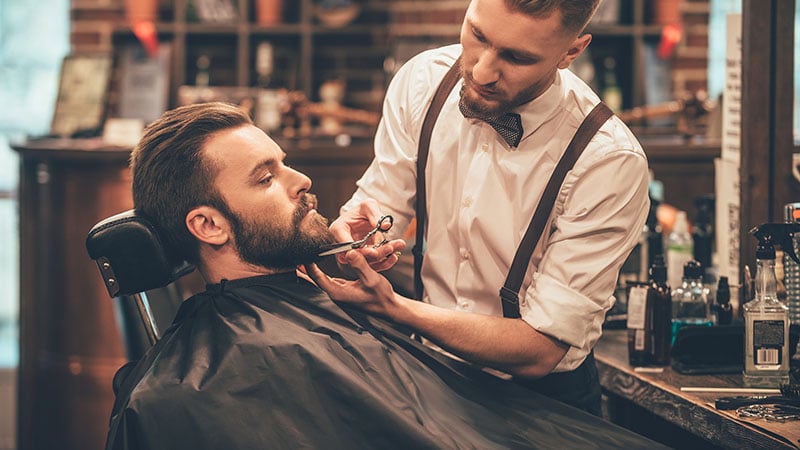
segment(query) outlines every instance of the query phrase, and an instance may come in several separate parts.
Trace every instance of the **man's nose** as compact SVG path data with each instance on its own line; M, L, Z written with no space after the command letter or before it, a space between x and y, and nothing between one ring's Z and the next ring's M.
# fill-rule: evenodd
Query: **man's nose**
M477 61L472 70L472 77L475 82L480 85L486 85L497 81L499 77L499 70L497 64L497 58L493 51L488 48L480 53Z
M289 169L292 173L292 183L290 187L292 194L298 197L302 196L310 190L312 183L311 179L305 174L294 169L291 168Z

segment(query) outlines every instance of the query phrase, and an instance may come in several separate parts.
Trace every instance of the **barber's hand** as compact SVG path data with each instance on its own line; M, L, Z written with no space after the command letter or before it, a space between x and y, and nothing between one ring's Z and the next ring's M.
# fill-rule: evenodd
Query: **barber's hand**
M382 215L377 201L373 199L367 199L356 208L345 213L332 222L329 228L338 241L345 242L359 240L365 236L374 229L378 221Z
M359 277L355 280L347 280L339 278L332 278L327 275L315 264L306 265L306 272L316 283L322 289L328 293L332 300L357 307L365 312L391 318L390 312L395 300L395 295L390 282L376 271L372 269L362 254L354 249L345 253L344 259Z
M338 241L343 242L355 241L361 239L374 229L382 216L379 205L374 199L367 199L356 208L344 214L331 223L330 230ZM406 248L405 240L399 239L392 240L376 247L384 238L383 233L377 232L367 244L356 250L363 255L372 269L380 272L388 269L398 262L399 253ZM337 262L341 265L347 265L345 253L337 254Z

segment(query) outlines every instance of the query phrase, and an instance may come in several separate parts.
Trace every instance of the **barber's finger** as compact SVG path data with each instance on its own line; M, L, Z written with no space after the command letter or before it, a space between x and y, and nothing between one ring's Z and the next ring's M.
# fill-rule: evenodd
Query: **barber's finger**
M377 246L365 246L358 249L359 252L371 263L385 259L394 253L401 252L406 248L406 244L404 240L400 239L394 239L396 240L389 241Z
M362 202L359 206L359 210L363 216L377 223L377 221L381 215L381 211L380 206L376 200L371 198L368 198Z
M400 252L396 252L389 255L382 260L370 263L370 267L377 272L381 272L389 269L393 267L399 260Z
M326 291L330 291L339 288L341 284L326 274L319 268L317 264L313 263L305 265L306 269L307 275L309 275L320 288Z
M363 255L356 251L351 250L346 253L346 258L348 263L365 286L371 287L377 285L382 278L382 276L372 269Z

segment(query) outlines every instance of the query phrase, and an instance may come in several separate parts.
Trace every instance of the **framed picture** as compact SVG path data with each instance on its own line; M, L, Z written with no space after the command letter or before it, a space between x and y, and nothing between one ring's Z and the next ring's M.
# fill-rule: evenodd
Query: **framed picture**
M51 134L64 137L70 137L79 134L96 135L101 129L105 112L108 87L112 69L112 57L108 54L70 54L64 58L61 68L59 86L51 128Z
M156 120L168 108L170 72L171 48L170 43L160 43L158 49L158 56L150 57L142 46L138 42L133 44L120 46L118 51L119 55L117 60L119 77L114 79L119 80L119 101L117 114L119 118L127 118L140 119L146 123Z

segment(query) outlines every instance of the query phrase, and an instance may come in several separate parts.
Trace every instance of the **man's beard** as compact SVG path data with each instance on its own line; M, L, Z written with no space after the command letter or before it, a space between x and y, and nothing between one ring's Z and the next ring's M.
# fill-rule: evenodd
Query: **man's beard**
M473 117L488 118L492 118L501 116L509 112L513 109L526 102L516 97L510 100L504 101L496 101L493 103L489 103L482 101L477 101L465 95L468 89L466 85L462 85L460 93L460 104L467 110L471 112Z
M470 116L486 119L499 117L532 100L541 94L541 88L537 85L531 86L521 91L509 99L488 102L475 92L471 92L475 96L469 96L465 95L469 90L466 82L461 86L460 95L460 106L471 112ZM462 79L471 80L471 76L464 68L462 62L461 69Z
M230 211L230 218L235 236L237 249L241 258L248 263L271 269L290 269L302 264L313 262L319 259L318 253L321 246L335 242L334 238L328 228L327 219L318 214L310 217L306 224L302 224L309 209L305 197L293 215L290 224L279 224L272 220L259 222L250 218L245 218L235 212Z

